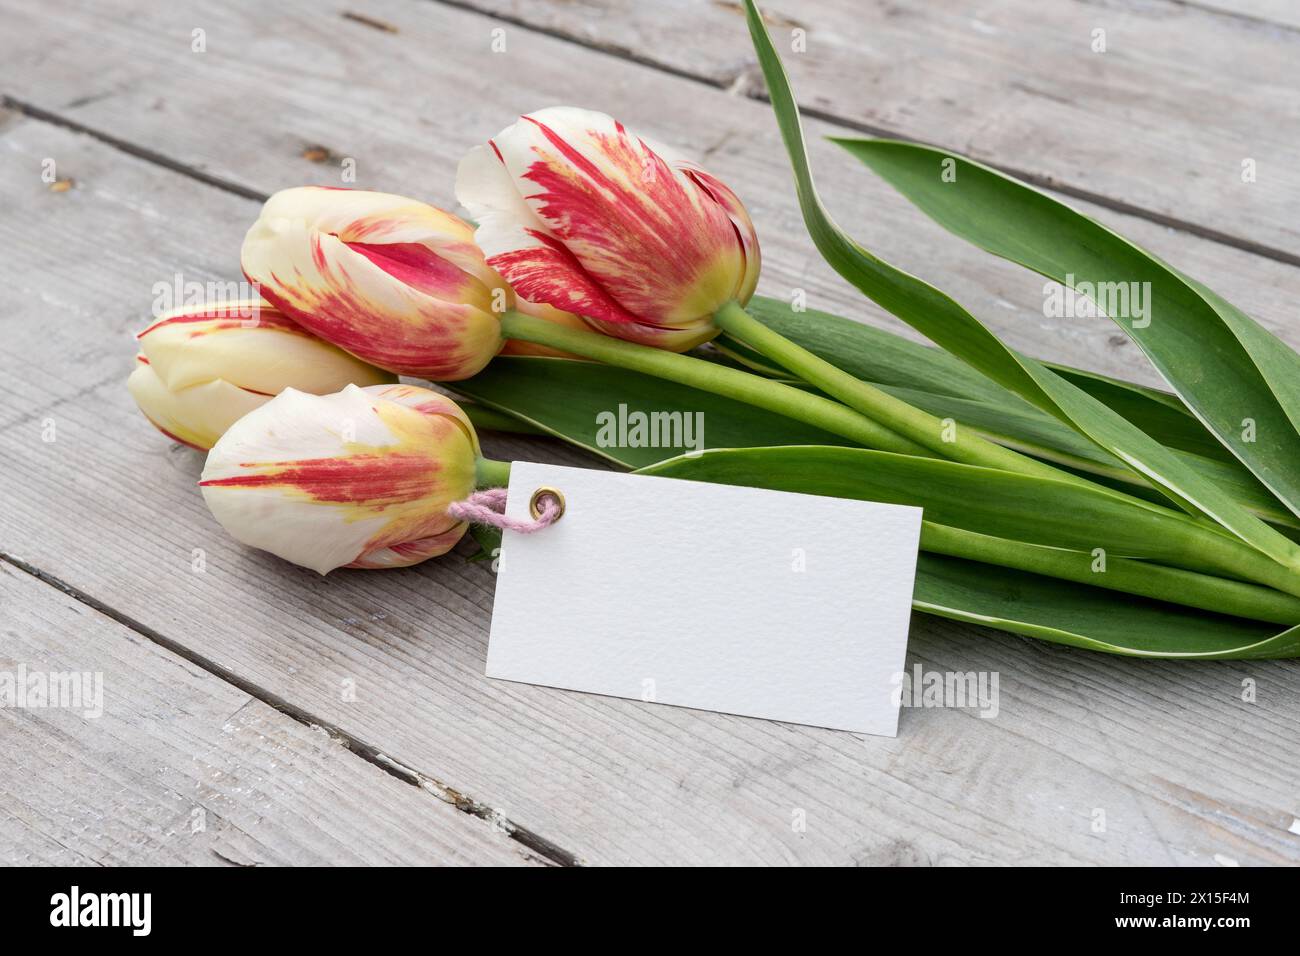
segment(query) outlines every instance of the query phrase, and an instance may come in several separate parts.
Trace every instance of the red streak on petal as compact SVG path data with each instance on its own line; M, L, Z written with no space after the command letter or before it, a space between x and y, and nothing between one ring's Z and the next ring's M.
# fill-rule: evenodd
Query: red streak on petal
M436 488L439 465L429 456L405 454L363 454L345 458L330 458L264 463L241 463L241 467L271 469L266 471L200 481L201 486L228 487L290 487L322 502L363 504L373 509L413 502L431 495Z
M240 315L235 307L230 306L208 308L200 312L187 313L161 319L135 335L139 339L164 326L194 323L215 322L215 329L243 328L272 328L306 335L307 331L288 316L273 308L262 307L256 316ZM192 332L191 336L202 334L202 332Z
M465 275L460 269L420 243L373 244L361 242L346 242L348 248L358 253L399 281L431 296L444 297L451 295L465 282ZM324 267L318 264L323 272Z
M608 304L646 324L671 325L668 315L719 262L719 257L736 256L743 272L743 244L738 242L735 226L713 192L696 179L679 175L641 141L632 137L617 123L615 135L589 133L602 155L601 164L594 161L545 124L527 116L559 154L558 158L543 156L523 174L542 189L529 197L553 233L563 242L592 285L601 287L606 313L593 315L606 321L628 321L614 315ZM571 311L579 311L573 303L553 298L538 299L521 289L523 296ZM558 284L546 293L558 295ZM674 316L679 321L698 317Z
M280 294L276 289L286 289L301 295L300 282L287 282L273 273L262 288L262 295L279 310L290 315L311 333L378 367L396 372L439 380L449 380L464 377L466 364L479 362L481 357L468 353L463 344L463 331L468 321L466 306L428 298L422 306L418 322L410 322L400 317L381 312L347 282L314 285L301 304Z
M612 322L634 323L640 321L625 309L590 275L564 245L552 237L536 231L529 231L543 245L504 253L490 258L489 262L514 288L518 294L529 301L546 303L567 312L595 317Z

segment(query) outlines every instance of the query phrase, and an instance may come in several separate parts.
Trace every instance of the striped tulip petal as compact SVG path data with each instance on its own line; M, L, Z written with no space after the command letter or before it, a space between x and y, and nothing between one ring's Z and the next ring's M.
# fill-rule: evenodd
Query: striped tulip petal
M419 562L451 549L463 534L466 526L446 515L448 504L466 497L474 488L478 444L467 418L452 401L433 391L405 385L379 385L363 389L351 386L333 395L314 396L290 389L238 421L211 450L200 483L209 508L220 523L238 540L324 574L338 567L395 567Z
M711 315L728 300L747 301L756 286L760 259L756 235L742 204L728 187L695 165L639 137L606 114L558 106L525 116L486 145L470 151L458 168L457 196L479 222L476 237L490 264L509 281L520 298L579 314L603 332L680 351L715 335Z
M186 307L164 314L137 336L141 352L127 386L145 416L168 437L203 450L209 449L234 422L288 387L316 393L332 393L350 384L365 386L393 382L394 376L366 364L342 350L315 337L279 311L258 299Z
M358 190L300 187L273 194L246 236L240 258L244 271L270 302L312 332L372 364L396 372L447 381L468 377L481 369L501 348L498 314L513 305L512 293L475 245L472 228L457 217L429 205L402 196Z
M270 396L245 389L220 378L170 390L147 361L141 360L127 381L128 390L147 419L167 437L200 450L210 449L226 430L242 417L270 400Z
M136 337L140 348L167 389L179 389L219 378L246 389L272 396L288 386L317 394L337 391L346 384L369 385L393 381L393 376L363 362L340 349L316 337L282 313L260 301L252 300L181 309L164 314Z

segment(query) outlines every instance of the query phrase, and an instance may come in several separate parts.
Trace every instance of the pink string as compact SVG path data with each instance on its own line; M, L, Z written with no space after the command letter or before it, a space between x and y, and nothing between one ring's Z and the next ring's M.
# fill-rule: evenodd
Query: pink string
M447 513L458 520L491 526L524 534L530 534L542 530L555 522L562 512L559 503L553 495L547 494L540 497L541 515L536 519L508 518L504 513L506 504L507 488L494 488L475 492L466 499L449 505Z

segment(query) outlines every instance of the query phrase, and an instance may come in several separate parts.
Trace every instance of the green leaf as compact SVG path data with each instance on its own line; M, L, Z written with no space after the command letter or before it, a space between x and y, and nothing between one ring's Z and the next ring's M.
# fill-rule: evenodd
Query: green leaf
M937 348L908 340L894 333L815 309L797 311L782 301L756 295L746 306L748 311L770 328L857 377L880 385L914 389L931 393L991 402L1009 402L1027 408L1027 403L958 359ZM743 355L748 360L766 363L762 356L723 332L720 344Z
M1022 572L998 568L966 560L921 553L912 606L918 611L1085 649L1128 656L1186 659L1272 659L1300 657L1300 626L1279 631L1277 626L1207 613Z
M1300 514L1300 436L1300 356L1236 308L1106 227L1044 193L971 160L928 147L894 140L836 140L939 224L977 246L1073 288L1112 289L1120 307L1110 306L1111 318L1137 343L1161 374L1212 433L1294 512ZM938 174L940 162L951 162L954 180L942 183ZM1252 440L1243 439L1243 421L1256 423ZM1138 309L1133 296L1144 300Z
M1009 472L954 462L848 447L794 446L762 448L727 449L691 456L690 473L702 480L785 488L812 494L923 507L927 521L1000 538L1089 552L1102 547L1109 555L1150 559L1212 573L1229 570L1216 547L1203 545L1196 551L1190 534L1199 529L1178 513L1156 508L1138 508L1102 490L1054 479ZM1215 535L1216 540L1233 553L1239 547L1230 538ZM644 468L645 473L658 474L668 463Z
M479 375L446 386L489 407L497 409L618 464L635 469L698 447L743 447L763 445L844 444L847 440L822 430L737 401L650 376L597 363L557 358L516 356L495 358ZM645 444L603 441L611 435L601 430L612 421L616 432L621 417L632 428L625 428L623 438L635 439L635 415L646 416ZM656 413L676 418L651 418Z
M1018 401L1008 407L905 389L882 386L886 391L940 418L951 418L1000 444L1092 477L1104 479L1116 488L1153 498L1155 493L1116 458L1053 418ZM1212 481L1253 513L1276 524L1300 529L1300 520L1286 509L1238 462L1207 458L1175 449L1173 453L1187 466Z
M941 349L909 341L894 333L822 311L808 309L797 311L783 301L756 295L746 308L776 332L865 381L882 386L896 386L934 394L970 399L1036 415L1059 430L1075 432ZM1173 394L1066 366L1044 363L1052 370L1092 395L1166 446L1236 463L1234 459ZM714 344L752 368L770 365L763 357L724 333ZM776 370L780 377L789 374Z
M679 455L684 447L610 445L599 442L601 415L618 416L621 404L627 413L703 413L695 422L706 447L741 447L849 444L845 439L789 419L686 386L592 362L540 357L499 357L476 377L449 385L477 402L469 406L471 417L491 423L485 412L507 415L521 427L555 436L625 467L637 468ZM886 385L888 391L939 417L951 416L997 442L1132 489L1133 475L1112 457L1049 416L1006 392L1009 408ZM1239 465L1202 460L1194 463L1221 482L1240 500L1272 520L1300 525ZM881 343L880 353L890 358L903 356L895 343L943 356L940 352L876 331L894 341ZM931 383L920 364L901 380ZM970 375L977 374L945 356ZM904 360L896 368L909 368ZM942 374L944 363L935 366Z
M1100 652L1143 657L1221 659L1300 657L1300 626L1279 632L1278 626L1219 615L958 558L925 553L920 554L912 604L918 611ZM871 500L898 500L891 492L863 484L860 469L871 469L870 457L885 454L855 449L786 449L717 450L698 456L679 457L642 470L643 474ZM952 518L952 503L939 494L940 509L926 508L927 521ZM971 467L948 462L936 462L959 470ZM846 451L849 459L863 457L844 469Z
M816 193L809 167L797 108L786 75L753 0L745 1L752 36L781 132L793 164L798 197L810 235L827 262L856 287L937 344L1043 410L1049 412L1118 457L1188 510L1205 514L1262 553L1289 569L1300 569L1300 547L1259 519L1216 485L1186 466L1176 455L1094 397L1036 361L1008 348L958 303L938 289L870 254L840 229L829 216Z

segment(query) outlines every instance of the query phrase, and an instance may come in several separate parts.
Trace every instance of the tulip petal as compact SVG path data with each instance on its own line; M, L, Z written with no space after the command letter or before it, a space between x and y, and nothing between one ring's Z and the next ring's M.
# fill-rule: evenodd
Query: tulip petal
M334 392L351 383L363 386L391 381L393 376L365 363L317 337L269 305L253 299L200 307L187 307L163 315L137 336L140 348L167 389L178 390L218 378L249 390L273 396L287 386L314 393Z
M466 496L474 488L475 443L459 415L426 412L451 400L415 386L371 386L381 394L351 386L332 396L312 396L290 389L238 422L211 451L200 482L206 502L219 522L239 540L322 573L343 566L397 566L398 555L432 557L436 546L452 547L465 527L446 514L447 505ZM383 390L410 389L428 397L393 392L402 400L384 398Z
M247 390L220 379L209 381L172 390L162 381L151 364L146 360L138 363L127 382L128 389L146 418L167 437L200 450L210 449L229 427L245 415L269 401L269 396Z
M510 291L483 259L467 223L434 207L405 197L376 192L300 187L272 195L246 237L240 261L248 278L258 283L264 297L314 333L373 364L398 372L444 380L468 377L481 369L502 346L496 311L509 306Z
M492 141L517 190L547 231L536 240L553 251L559 245L619 309L573 310L602 321L626 321L628 314L644 325L679 328L707 317L737 292L736 277L746 272L745 249L736 239L737 225L692 173L669 161L606 114L558 106L525 116ZM518 255L501 261L489 254L489 260L525 298L534 298L515 277L525 264L536 273L536 245L531 259ZM563 309L569 306L551 290L543 300Z

